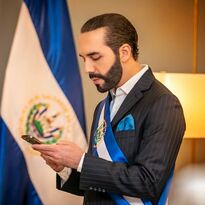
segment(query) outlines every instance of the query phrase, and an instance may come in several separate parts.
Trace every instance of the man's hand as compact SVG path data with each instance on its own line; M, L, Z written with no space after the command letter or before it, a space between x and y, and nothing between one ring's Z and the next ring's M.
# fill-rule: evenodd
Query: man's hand
M81 158L84 152L83 151L80 147L73 143L69 141L62 141L57 144L53 144L49 145L45 144L38 144L32 145L32 148L35 150L40 152L42 157L43 157L48 165L55 170L60 171L65 167L74 168L72 169L77 169L78 166Z
M45 160L47 165L51 167L54 171L59 172L63 170L64 168L64 166L63 165L59 165L50 160L48 156L46 155L41 154L41 157Z

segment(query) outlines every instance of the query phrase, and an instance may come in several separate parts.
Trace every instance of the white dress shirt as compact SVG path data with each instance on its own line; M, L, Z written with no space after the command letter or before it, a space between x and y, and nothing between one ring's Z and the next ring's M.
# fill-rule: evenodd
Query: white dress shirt
M141 70L133 76L126 82L121 86L122 87L117 88L115 92L112 89L110 92L112 97L112 101L110 103L110 118L111 122L112 120L119 109L124 100L134 86L148 69L149 68L148 65L142 64L141 66ZM61 181L61 185L65 184L64 183L68 178L70 174L71 173L67 170L69 169L65 167L62 171L58 173L60 176L62 180ZM81 158L80 162L77 169L78 172L81 172L84 159L85 153L84 153Z

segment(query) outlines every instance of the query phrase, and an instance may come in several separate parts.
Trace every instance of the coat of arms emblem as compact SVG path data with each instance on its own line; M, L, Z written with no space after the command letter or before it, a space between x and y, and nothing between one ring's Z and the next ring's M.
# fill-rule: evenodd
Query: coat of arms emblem
M53 143L57 143L58 140L68 133L70 128L69 123L69 111L67 107L60 101L57 99L53 97L47 96L42 96L38 97L33 98L35 99L30 100L28 104L25 108L23 112L22 116L20 120L20 130L21 134L27 134L32 135L36 137L45 143L49 144Z

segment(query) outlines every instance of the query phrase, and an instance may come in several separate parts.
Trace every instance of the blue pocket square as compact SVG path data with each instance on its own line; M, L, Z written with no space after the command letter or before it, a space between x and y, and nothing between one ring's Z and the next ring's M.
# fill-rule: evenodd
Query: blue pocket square
M122 131L135 130L135 125L133 116L130 114L126 116L118 123L118 125L116 131Z

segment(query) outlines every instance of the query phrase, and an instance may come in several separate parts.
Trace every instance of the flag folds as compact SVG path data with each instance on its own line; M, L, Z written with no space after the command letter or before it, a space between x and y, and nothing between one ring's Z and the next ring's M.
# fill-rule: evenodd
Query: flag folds
M0 124L0 205L11 204L20 205L25 204L32 205L49 204L47 205L65 204L69 204L69 200L75 200L71 204L77 203L80 199L63 192L56 190L55 179L55 172L48 167L37 152L33 151L28 143L21 139L21 134L30 134L47 143L55 143L61 139L68 139L86 149L85 128L82 91L81 82L75 50L67 5L64 0L52 1L47 0L43 1L39 0L25 0L22 5L18 23L7 67L4 85L2 100Z

